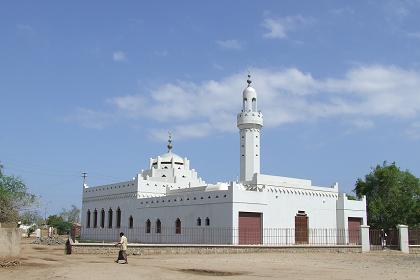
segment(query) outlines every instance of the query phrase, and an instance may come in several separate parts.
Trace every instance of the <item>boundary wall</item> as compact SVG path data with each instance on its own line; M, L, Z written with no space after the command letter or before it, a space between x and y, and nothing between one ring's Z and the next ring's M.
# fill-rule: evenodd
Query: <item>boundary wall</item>
M0 228L0 257L12 257L19 256L21 248L21 236L22 234L20 229L14 228Z
M318 246L265 246L243 245L206 245L184 244L180 245L164 244L128 244L127 253L135 255L148 255L171 254L226 254L249 253L253 253L294 252L298 253L317 252L356 252L358 253L362 251L361 245L354 245ZM113 244L105 243L76 243L72 245L72 253L77 254L94 254L117 255L119 250L120 249Z

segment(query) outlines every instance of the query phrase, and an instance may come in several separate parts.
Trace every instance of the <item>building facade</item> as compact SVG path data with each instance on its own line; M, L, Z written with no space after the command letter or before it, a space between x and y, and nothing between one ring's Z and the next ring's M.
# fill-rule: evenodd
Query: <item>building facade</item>
M257 108L257 94L248 78L248 84L243 93L243 107L237 118L240 141L240 177L238 181L210 184L203 181L195 170L190 168L189 160L173 153L172 140L169 136L167 153L150 159L149 168L140 172L131 180L123 182L93 187L83 186L82 219L82 240L115 240L121 230L125 232L131 242L148 243L258 244L279 245L317 243L318 238L329 244L349 244L358 242L358 232L360 225L366 225L366 199L356 200L349 200L345 193L339 193L337 182L329 187L314 186L310 180L260 174L260 131L263 125L263 115Z

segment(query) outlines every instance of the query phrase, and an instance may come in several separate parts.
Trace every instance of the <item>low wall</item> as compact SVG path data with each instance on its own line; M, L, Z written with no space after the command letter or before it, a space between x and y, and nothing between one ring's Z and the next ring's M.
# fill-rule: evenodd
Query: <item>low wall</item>
M420 254L420 245L410 245L409 248L409 252L415 254Z
M19 229L15 228L0 228L0 257L17 256L19 256L20 252L21 231Z
M127 252L129 254L140 255L175 254L225 254L248 253L288 252L361 252L361 246L303 246L272 246L234 245L186 245L146 244L129 244ZM116 255L120 249L112 244L90 243L77 243L72 245L72 253L77 254L97 254Z

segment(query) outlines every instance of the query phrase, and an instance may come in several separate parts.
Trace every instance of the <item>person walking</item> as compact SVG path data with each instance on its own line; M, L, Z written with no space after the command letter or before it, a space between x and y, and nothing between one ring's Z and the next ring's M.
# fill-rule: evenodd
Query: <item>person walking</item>
M116 246L120 245L120 248L117 260L114 262L119 263L119 260L123 260L126 261L122 264L128 264L127 255L127 247L128 241L126 237L125 237L123 232L121 232L120 235L120 242L117 243Z

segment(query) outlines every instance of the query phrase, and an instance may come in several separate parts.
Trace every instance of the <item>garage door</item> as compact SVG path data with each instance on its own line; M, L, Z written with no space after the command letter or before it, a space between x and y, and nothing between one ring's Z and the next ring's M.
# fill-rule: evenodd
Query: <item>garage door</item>
M243 245L244 244L262 244L262 234L261 236L262 224L261 213L249 212L239 212L239 244Z
M362 222L362 219L360 218L349 217L348 220L349 239L349 243L352 244L360 244L359 239L360 241L359 235L360 237L360 226Z

